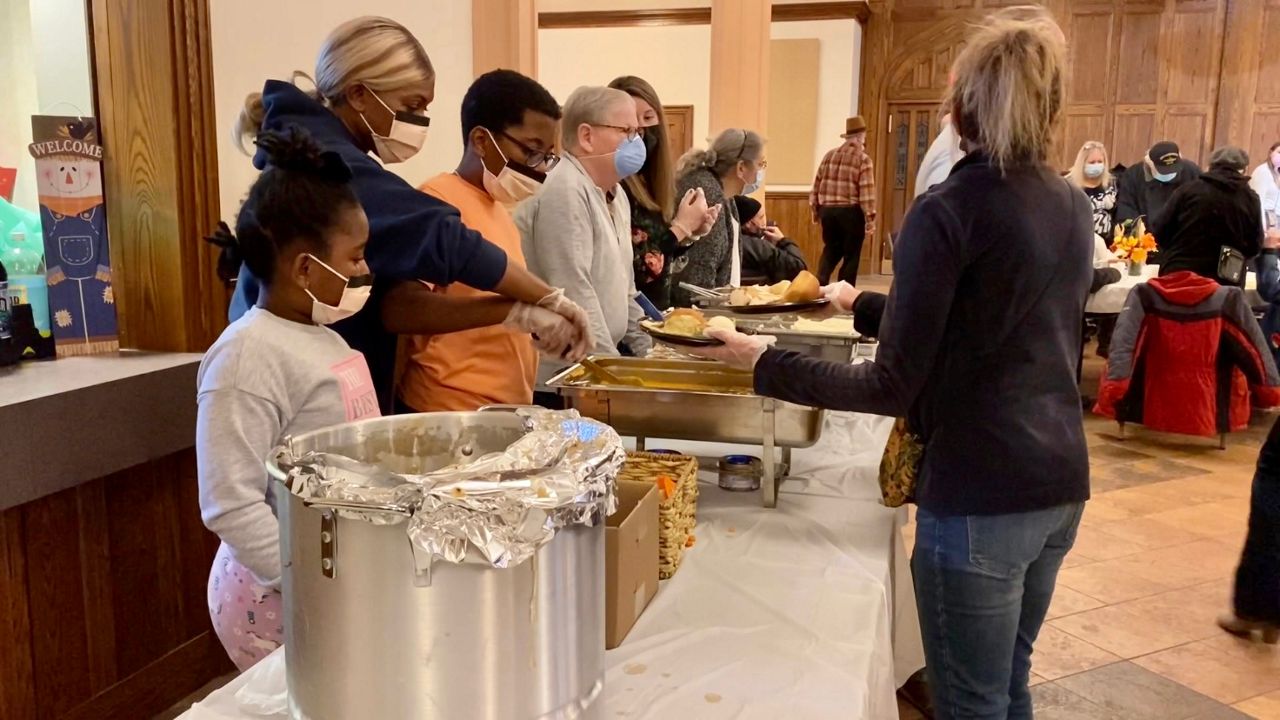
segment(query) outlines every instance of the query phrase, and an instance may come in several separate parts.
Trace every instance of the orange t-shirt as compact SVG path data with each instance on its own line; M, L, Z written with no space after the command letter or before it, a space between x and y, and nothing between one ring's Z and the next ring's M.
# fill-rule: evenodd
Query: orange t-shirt
M529 335L510 331L499 325L452 333L408 338L411 353L399 387L400 399L411 408L423 412L446 411L470 411L487 404L531 404L538 357ZM525 267L519 232L508 211L485 192L453 173L445 173L428 180L419 189L459 209L463 223L503 249L512 263ZM455 283L435 290L456 297L483 297L489 293Z

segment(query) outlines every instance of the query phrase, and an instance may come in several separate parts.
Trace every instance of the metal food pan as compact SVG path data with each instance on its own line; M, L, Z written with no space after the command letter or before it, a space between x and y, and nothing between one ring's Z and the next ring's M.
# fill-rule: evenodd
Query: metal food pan
M640 442L649 437L764 446L765 482L761 484L766 507L776 504L776 478L788 471L790 448L808 448L819 440L824 420L824 411L755 395L750 373L703 361L609 357L594 360L626 384L605 382L583 365L575 365L546 382L564 397L567 404L587 417L607 423L623 435L635 436ZM782 448L782 468L774 460L774 448Z

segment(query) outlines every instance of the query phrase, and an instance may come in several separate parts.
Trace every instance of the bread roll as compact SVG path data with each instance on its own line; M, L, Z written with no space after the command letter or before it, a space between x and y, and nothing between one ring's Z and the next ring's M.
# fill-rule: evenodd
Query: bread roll
M817 300L821 295L820 285L816 277L810 271L805 270L800 272L792 282L783 297L784 302L806 302Z

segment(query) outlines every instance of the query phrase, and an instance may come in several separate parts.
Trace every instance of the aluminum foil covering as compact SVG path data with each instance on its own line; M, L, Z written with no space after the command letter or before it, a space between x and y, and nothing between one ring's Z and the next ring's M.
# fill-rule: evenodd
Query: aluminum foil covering
M287 447L281 452L280 465L289 467L289 488L300 497L339 501L369 506L368 510L350 508L339 510L340 516L385 525L402 523L420 560L462 563L473 550L494 568L507 568L525 561L567 524L598 525L617 509L613 483L626 457L620 437L609 425L580 417L578 412L522 408L515 411L524 418L529 431L507 449L424 474L396 474L378 466L333 453L309 452L299 457L290 457Z

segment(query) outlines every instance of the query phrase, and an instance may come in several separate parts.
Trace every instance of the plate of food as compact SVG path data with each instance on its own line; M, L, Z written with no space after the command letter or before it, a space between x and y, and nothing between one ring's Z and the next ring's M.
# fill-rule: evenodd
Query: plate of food
M732 312L742 314L771 314L809 310L825 306L829 301L821 296L821 290L816 276L806 271L801 271L793 281L783 281L770 286L760 285L734 288L729 293L728 301L723 307Z
M716 317L708 318L700 311L695 308L680 308L671 311L661 323L648 320L641 321L640 325L643 330L656 340L671 345L687 347L706 347L723 345L723 341L709 337L704 333L707 329L717 327L731 330L736 328L732 320L726 317Z

